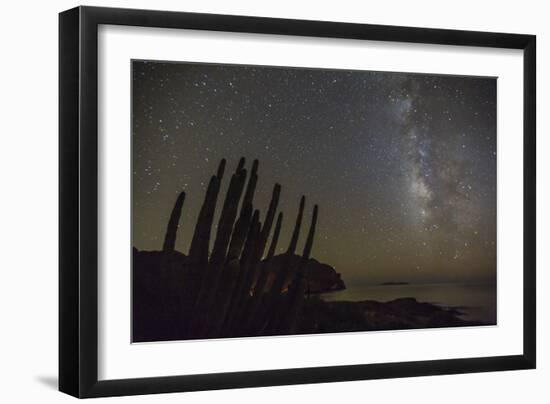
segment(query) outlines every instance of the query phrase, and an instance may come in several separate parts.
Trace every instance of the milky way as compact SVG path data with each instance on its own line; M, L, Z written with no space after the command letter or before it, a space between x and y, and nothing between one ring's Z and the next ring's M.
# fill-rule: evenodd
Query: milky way
M168 215L178 192L185 190L187 194L177 248L187 252L196 217L209 179L221 158L226 158L231 169L243 155L249 163L256 158L260 161L258 189L254 204L265 212L273 184L278 181L283 187L280 207L288 217L295 215L300 195L306 195L309 210L315 202L320 208L319 225L312 256L337 268L348 282L376 282L390 280L429 282L493 280L496 275L496 78L487 78L358 71L134 61L133 67L133 244L140 249L160 249ZM282 229L281 252L288 241L291 226L290 219Z

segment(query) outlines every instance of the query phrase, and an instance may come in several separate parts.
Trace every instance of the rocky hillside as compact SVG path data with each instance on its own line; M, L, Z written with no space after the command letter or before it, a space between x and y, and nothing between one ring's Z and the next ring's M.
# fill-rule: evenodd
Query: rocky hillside
M309 293L320 293L332 291L342 290L346 288L340 274L330 265L321 263L313 258L309 258L306 268L306 272L309 286ZM273 257L269 275L267 282L267 286L269 289L276 274L280 269L284 260L284 255L282 254ZM290 282L293 278L301 258L294 254L290 262L291 270L283 287L283 290L287 288Z
M157 283L159 276L171 276L174 287L183 281L183 271L186 271L187 258L185 254L175 251L170 252L170 260L166 260L166 252L158 251L140 251L134 248L133 255L133 263L134 285L141 285L145 288L150 285ZM345 285L340 274L336 272L334 268L329 265L321 263L313 258L309 258L306 270L308 274L309 284L309 292L313 294L345 289ZM270 288L276 273L280 270L283 260L284 255L278 255L273 257L269 275L267 281L267 287ZM291 271L289 271L283 290L287 288L293 278L301 258L295 254L291 259L290 263ZM173 270L162 269L166 262L170 262Z

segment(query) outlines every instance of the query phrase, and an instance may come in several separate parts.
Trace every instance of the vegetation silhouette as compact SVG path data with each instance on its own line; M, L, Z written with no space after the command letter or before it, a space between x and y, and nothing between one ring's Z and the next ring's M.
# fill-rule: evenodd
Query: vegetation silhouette
M304 217L305 197L301 197L291 239L285 254L277 260L277 271L272 268L283 220L283 212L276 213L282 186L275 184L264 221L260 223L260 211L253 206L253 199L258 179L258 161L254 160L248 176L244 158L241 158L231 178L223 203L211 250L210 241L213 232L215 212L226 164L225 158L221 160L216 174L211 178L195 225L188 256L174 250L186 193L181 192L176 199L167 227L162 252L141 252L133 248L133 342L143 341L290 334L295 333L307 288L308 264L314 240L319 206L314 206L303 251L297 263L295 255ZM265 255L265 250L271 235L271 242ZM271 282L267 282L271 271Z
M258 178L258 160L253 161L249 176L242 157L230 179L216 227L214 219L226 163L225 159L221 160L216 174L211 177L195 226L187 256L175 248L185 196L183 191L177 197L168 222L162 251L139 251L133 248L132 323L132 342L281 335L462 326L483 324L461 319L461 308L445 308L435 304L419 302L413 298L401 298L382 303L370 300L358 301L324 301L315 293L345 289L343 281L333 268L310 257L314 241L318 216L318 206L313 207L303 251L297 256L296 251L304 220L305 196L301 197L290 241L285 253L276 255L284 214L277 211L282 186L275 184L263 223L260 220L260 211L252 205Z

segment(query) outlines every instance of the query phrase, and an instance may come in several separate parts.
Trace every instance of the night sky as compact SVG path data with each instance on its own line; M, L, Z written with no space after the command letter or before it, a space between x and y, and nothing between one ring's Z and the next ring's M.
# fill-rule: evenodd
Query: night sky
M160 250L169 215L178 193L185 189L186 195L176 248L187 254L193 229L207 185L221 158L227 158L229 175L243 155L247 160L247 168L256 157L260 164L255 206L265 214L273 186L277 181L283 186L279 209L286 214L279 246L281 252L286 249L301 194L306 196L307 224L314 203L319 205L319 218L312 256L336 268L347 283L397 281L428 283L493 281L496 277L496 78L487 78L360 71L133 61L133 243L138 249ZM221 193L221 202L229 181L226 174Z

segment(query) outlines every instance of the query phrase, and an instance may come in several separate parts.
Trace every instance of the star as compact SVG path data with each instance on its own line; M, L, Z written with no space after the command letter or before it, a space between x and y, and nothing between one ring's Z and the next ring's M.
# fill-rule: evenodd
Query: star
M263 214L268 204L274 182L282 184L280 208L285 218L278 250L282 252L289 241L297 197L306 195L308 204L319 203L321 215L312 253L316 259L339 269L343 278L375 283L390 276L419 282L471 281L496 278L496 82L494 78L360 71L170 62L147 62L133 61L132 182L133 240L138 249L156 250L163 236L176 193L186 190L183 221L177 243L177 250L187 252L206 187L220 160L226 158L228 174L242 155L247 159L247 170L254 158L260 161L254 204ZM219 198L222 202L230 176L224 178Z

